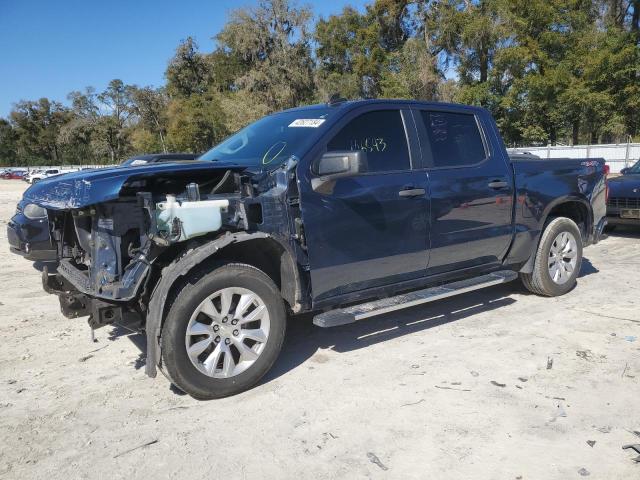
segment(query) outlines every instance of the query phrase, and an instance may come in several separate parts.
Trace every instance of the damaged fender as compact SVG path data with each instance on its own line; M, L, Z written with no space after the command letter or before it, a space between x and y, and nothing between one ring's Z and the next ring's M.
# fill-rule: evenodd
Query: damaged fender
M301 310L301 285L298 270L295 263L295 257L289 245L272 235L262 232L249 233L245 232L237 233L230 233L217 239L190 250L183 256L163 269L160 281L156 285L149 302L149 307L146 322L147 356L145 372L149 377L156 377L160 357L160 340L167 299L176 281L181 277L187 274L203 262L218 252L231 244L258 239L270 239L276 241L286 252L281 259L282 285L281 289L283 297L289 304L294 313Z

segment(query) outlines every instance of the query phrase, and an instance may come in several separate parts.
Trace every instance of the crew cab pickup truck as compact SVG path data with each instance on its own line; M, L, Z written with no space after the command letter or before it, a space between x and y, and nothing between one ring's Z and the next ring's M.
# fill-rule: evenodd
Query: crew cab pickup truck
M145 165L132 169L117 168L71 174L38 182L25 193L24 208L32 204L46 211L59 262L57 272L42 271L44 289L59 296L62 312L69 317L88 316L92 330L111 323L126 323L147 331L147 374L153 377L160 368L176 386L198 399L222 397L250 388L271 368L283 344L287 319L303 312L315 312L314 323L321 327L339 326L393 310L456 295L520 278L528 290L544 296L563 295L575 286L584 246L597 242L606 222L604 160L571 160L509 159L492 116L482 108L408 101L339 101L289 110L266 116L236 133L193 162Z

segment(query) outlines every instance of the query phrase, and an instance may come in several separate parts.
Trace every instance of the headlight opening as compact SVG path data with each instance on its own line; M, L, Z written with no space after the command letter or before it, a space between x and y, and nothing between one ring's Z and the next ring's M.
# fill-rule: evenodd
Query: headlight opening
M37 219L46 218L47 214L46 209L37 205L33 204L29 204L24 207L23 212L24 216L30 219Z

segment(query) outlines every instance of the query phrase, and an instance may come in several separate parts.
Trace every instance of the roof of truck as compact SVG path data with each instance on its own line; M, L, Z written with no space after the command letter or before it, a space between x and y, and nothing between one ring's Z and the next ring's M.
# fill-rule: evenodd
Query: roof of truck
M471 110L485 110L481 107L459 104L442 102L404 99L361 99L353 100L339 99L324 103L302 106L284 110L286 112L304 111L331 108L342 109L349 110L360 106L376 104L395 104L444 107L449 106L459 108L467 108Z

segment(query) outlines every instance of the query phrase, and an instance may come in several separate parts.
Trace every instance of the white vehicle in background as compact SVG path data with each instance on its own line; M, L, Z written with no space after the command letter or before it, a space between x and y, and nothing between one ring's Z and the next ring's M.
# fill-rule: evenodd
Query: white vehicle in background
M55 176L78 171L78 169L64 169L52 168L48 169L40 170L35 173L31 173L27 179L28 183L32 184L36 183L41 180Z
M43 172L43 170L41 169L35 169L30 171L23 177L23 179L24 181L30 183L31 183L31 178L32 176Z

